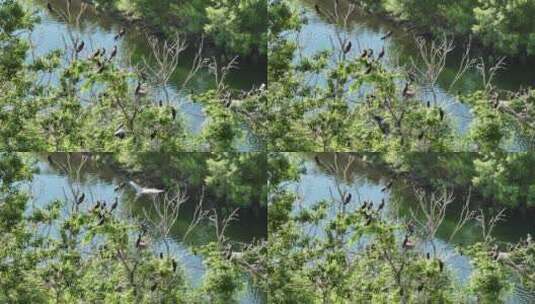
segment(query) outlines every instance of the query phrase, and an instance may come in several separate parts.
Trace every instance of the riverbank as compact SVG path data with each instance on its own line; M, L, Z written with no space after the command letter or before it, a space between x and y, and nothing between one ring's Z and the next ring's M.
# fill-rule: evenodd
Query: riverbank
M499 3L490 4L473 1L454 1L449 8L444 6L442 1L429 1L424 4L417 2L402 3L398 1L391 1L387 3L383 1L372 2L364 0L356 2L364 12L375 15L404 29L409 33L429 39L435 38L439 35L445 34L451 37L456 41L464 45L471 41L473 49L477 51L478 55L491 55L494 59L504 55L509 58L512 63L521 63L525 64L535 62L535 42L531 34L535 29L535 25L530 17L535 11L535 5L525 2L507 6Z
M168 1L151 2L142 0L129 2L116 0L112 1L94 0L83 2L92 6L100 13L122 20L126 26L134 26L140 29L147 30L152 34L162 39L169 38L177 32L187 36L188 40L199 41L203 40L205 45L211 49L215 49L229 58L239 55L243 61L255 63L267 63L266 51L267 41L265 28L267 24L267 11L258 18L236 18L245 14L250 14L262 12L262 1L253 1L247 6L235 8L230 4L221 4L216 7L209 3L179 6Z

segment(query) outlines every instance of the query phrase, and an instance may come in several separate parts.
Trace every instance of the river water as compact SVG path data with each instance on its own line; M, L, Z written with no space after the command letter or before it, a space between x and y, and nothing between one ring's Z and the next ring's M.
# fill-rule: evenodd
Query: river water
M49 1L57 11L66 12L66 0L54 0L50 1L36 0L22 0L30 11L34 12L41 20L34 28L31 34L33 48L32 55L37 56L43 55L53 50L65 48L66 44L70 45L69 39L70 35L78 37L87 44L80 56L89 56L99 48L105 48L109 54L114 46L118 46L118 54L115 60L124 68L129 69L142 64L145 58L149 63L154 59L147 39L148 31L141 30L120 22L115 18L96 11L92 6L88 6L82 15L79 22L68 22L57 14L52 14L45 8ZM215 87L215 77L206 69L200 70L184 89L179 89L189 73L196 50L196 41L187 41L189 48L182 53L176 70L166 87L170 99L179 106L188 125L194 133L198 132L206 118L201 105L193 102L187 96L192 91L203 91ZM231 71L226 79L228 87L238 90L246 90L266 84L267 70L266 65L252 60L238 58L238 63L235 69ZM211 49L205 44L203 57L217 58L219 65L228 61L231 56L227 55L222 61L222 53L216 49ZM70 10L72 15L76 16L80 11L80 0L74 0ZM165 94L163 89L154 88L153 93L155 100L164 99ZM125 36L117 42L114 38L124 26L127 30ZM240 150L251 150L247 145L240 143Z
M411 218L411 210L418 211L414 195L413 188L396 181L389 191L382 191L385 186L390 181L390 177L381 166L370 165L374 153L356 156L346 171L342 170L347 166L350 154L340 153L336 156L331 153L308 154L304 153L292 153L296 159L303 162L304 171L299 181L288 185L299 193L302 204L296 207L296 211L323 200L329 201L337 197L337 185L352 194L354 207L359 207L365 201L371 201L376 204L384 199L386 204L383 210L383 215L396 221L402 219L407 220ZM456 245L474 243L482 239L480 226L474 221L470 221L450 241L450 236L455 228L459 214L458 204L466 199L465 194L454 193L455 203L448 208L446 215L433 241L441 258L445 261L454 276L463 284L467 282L472 271L469 258L458 254L455 249ZM504 221L498 223L493 234L498 242L513 242L526 238L527 234L535 235L535 222L528 217L512 214L508 214ZM533 303L535 299L535 294L530 294L518 285L513 294L508 297L506 303L511 304ZM327 165L332 167L337 162L339 170L334 173L330 170L325 170ZM314 155L318 155L323 165L319 167L313 159ZM322 235L322 228L309 230L312 234ZM422 245L422 250L431 251L431 245L427 243ZM336 215L337 210L334 206L329 210L331 216ZM472 197L470 205L477 204ZM366 164L362 159L368 159Z
M119 206L116 212L121 216L141 222L146 222L146 215L151 216L153 200L143 197L135 198L135 193L132 188L128 187L118 192L114 190L116 186L129 180L124 172L119 172L112 167L91 161L85 164L80 171L79 177L75 178L71 175L67 175L57 164L51 165L46 159L46 155L27 154L27 158L36 158L38 171L27 186L32 198L31 202L33 207L43 207L55 200L72 200L71 188L79 189L86 194L85 204L90 207L98 200L108 202L113 202L117 196L119 202ZM182 238L191 221L195 202L191 202L192 199L183 205L178 219L172 230L168 240L172 253L182 261L187 275L193 286L198 286L205 271L202 257L192 254L187 245L194 244L199 245L215 240L215 232L212 225L203 221L183 242ZM232 242L241 243L247 243L266 238L267 214L261 214L257 217L240 215L230 226L226 235ZM247 304L254 303L265 303L265 295L255 289L247 280L245 289L239 298L239 303ZM66 154L60 153L51 154L55 162L66 164ZM157 252L164 251L164 240L154 240L152 245ZM79 164L79 154L76 154L70 161L74 168ZM195 196L187 194L191 198Z

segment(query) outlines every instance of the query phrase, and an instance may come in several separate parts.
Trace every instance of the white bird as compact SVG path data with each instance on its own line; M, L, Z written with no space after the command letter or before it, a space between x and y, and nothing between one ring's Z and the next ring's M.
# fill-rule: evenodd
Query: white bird
M161 189L151 188L145 188L139 185L133 181L129 181L129 184L135 189L136 193L136 198L141 196L144 195L156 196L157 195L164 192L165 191Z

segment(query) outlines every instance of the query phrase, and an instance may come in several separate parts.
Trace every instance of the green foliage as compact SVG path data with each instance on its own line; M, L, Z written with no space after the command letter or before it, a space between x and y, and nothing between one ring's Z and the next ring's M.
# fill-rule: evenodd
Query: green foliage
M226 259L218 247L207 245L197 252L206 256L206 273L201 287L192 287L185 275L181 261L169 253L159 254L150 249L151 237L144 228L133 222L116 215L112 209L103 205L90 206L91 202L87 201L77 204L78 199L52 202L43 208L27 208L28 198L19 186L27 180L29 170L18 154L4 154L0 155L0 177L2 182L0 210L0 239L3 245L0 251L0 302L19 303L75 303L80 302L135 303L228 303L229 299L235 298L242 288L243 274L237 266Z
M532 16L535 12L535 2L522 0L512 1L480 0L454 0L446 2L439 0L394 0L372 1L356 1L373 11L385 12L396 16L400 19L410 21L422 29L429 30L435 34L446 32L458 36L466 36L471 35L477 38L484 46L495 50L503 54L514 56L533 56L535 52L535 37L532 32L535 26Z

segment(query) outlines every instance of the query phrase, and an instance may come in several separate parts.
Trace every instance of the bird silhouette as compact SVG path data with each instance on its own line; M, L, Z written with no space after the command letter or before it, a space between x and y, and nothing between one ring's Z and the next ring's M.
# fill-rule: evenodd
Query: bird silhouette
M77 199L77 205L80 205L82 202L83 204L83 202L85 198L85 193L81 193L83 194Z
M117 46L114 46L111 53L109 58L108 60L110 61L116 56L118 51Z
M126 136L126 132L124 128L122 127L120 127L114 134L114 136L120 138L120 139L124 139Z
M381 211L384 207L385 206L385 202L384 197L381 201L381 202L378 207L377 211Z
M176 272L177 266L178 266L176 261L174 260L176 259L172 259L172 268L173 272Z
M347 193L347 195L344 195L343 202L344 205L346 205L351 201L352 195L351 193Z
M379 60L383 58L385 54L385 51L384 46L379 54L377 59Z
M344 54L345 54L349 53L352 47L352 43L351 41L347 41L349 42L344 46L343 50Z
M83 50L85 46L85 42L84 41L80 41L82 42L77 46L76 51L78 53L82 52L82 50Z
M48 9L50 13L55 13L55 11L51 3L49 1L47 4L47 9Z
M445 114L442 108L439 108L439 115L440 121L443 121Z
M318 4L315 4L314 8L315 8L316 13L320 15L322 14L322 12Z
M411 87L409 82L408 81L405 85L403 92L403 97L407 98L411 98L415 96L416 94L414 90Z
M118 199L116 196L115 201L112 205L110 211L113 211L117 208L118 204Z
M115 41L116 39L116 41L125 35L126 31L127 30L123 27L124 28L121 28L119 32L114 38Z
M177 115L177 112L175 108L173 107L171 107L171 116L173 120L175 120Z
M394 31L388 31L382 38L381 36L381 40L385 40L390 37L392 36L393 32Z

